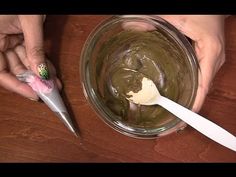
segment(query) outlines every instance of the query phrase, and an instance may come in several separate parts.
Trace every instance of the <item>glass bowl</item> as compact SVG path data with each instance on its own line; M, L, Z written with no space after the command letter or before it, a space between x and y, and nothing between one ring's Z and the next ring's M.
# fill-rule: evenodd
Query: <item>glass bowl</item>
M138 138L154 138L159 136L163 136L182 129L187 126L185 123L158 105L150 106L137 105L132 103L125 99L119 91L123 89L134 78L130 72L134 70L140 72L153 80L161 94L186 107L191 109L195 99L198 82L198 63L193 49L187 38L182 34L173 26L164 20L157 16L135 15L123 15L119 16L112 16L100 23L90 34L86 41L82 50L80 61L80 75L84 93L86 98L92 107L102 120L117 131L126 135Z

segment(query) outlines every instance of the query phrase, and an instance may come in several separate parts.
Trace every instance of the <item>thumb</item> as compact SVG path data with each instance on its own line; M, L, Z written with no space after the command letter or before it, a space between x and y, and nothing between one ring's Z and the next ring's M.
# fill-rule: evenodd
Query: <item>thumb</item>
M49 79L49 72L45 59L45 55L43 45L43 27L44 17L39 15L21 15L20 14L19 19L24 36L25 42L26 51L27 59L28 57L30 67L32 71L43 79Z

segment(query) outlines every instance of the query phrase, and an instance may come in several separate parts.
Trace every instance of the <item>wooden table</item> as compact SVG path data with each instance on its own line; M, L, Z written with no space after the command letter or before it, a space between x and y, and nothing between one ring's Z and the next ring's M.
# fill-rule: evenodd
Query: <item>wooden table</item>
M64 89L62 95L74 116L80 128L82 139L78 139L71 134L54 114L42 103L29 100L0 88L0 161L3 162L236 162L236 153L212 141L190 127L179 133L175 133L158 139L147 140L143 140L127 137L117 132L105 124L95 113L88 104L83 94L80 80L79 69L80 53L83 45L90 32L99 22L108 16L99 16L79 15L77 16L48 16L45 25L45 47L48 55L57 68L59 78L63 81ZM209 118L229 131L236 135L236 32L236 16L231 16L226 21L226 62L215 78L213 86L200 113L202 115Z

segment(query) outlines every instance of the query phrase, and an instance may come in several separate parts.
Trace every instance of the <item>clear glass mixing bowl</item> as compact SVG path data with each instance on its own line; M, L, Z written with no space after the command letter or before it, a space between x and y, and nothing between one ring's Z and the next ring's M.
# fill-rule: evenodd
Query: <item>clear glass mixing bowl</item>
M184 128L186 124L159 106L147 106L135 105L126 100L119 97L114 89L111 85L111 80L126 79L126 76L117 74L115 79L114 72L119 69L126 68L142 72L151 78L156 84L161 93L178 103L190 109L191 109L195 99L198 82L198 63L193 49L186 37L182 34L173 26L164 20L157 16L135 15L122 15L120 16L113 16L103 21L91 32L84 45L80 60L80 72L81 80L86 98L99 117L116 130L126 135L138 138L152 138L169 134Z

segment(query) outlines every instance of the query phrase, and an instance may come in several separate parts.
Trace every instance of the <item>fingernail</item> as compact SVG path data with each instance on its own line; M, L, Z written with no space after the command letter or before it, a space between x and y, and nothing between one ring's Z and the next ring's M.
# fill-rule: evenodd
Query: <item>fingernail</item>
M38 69L39 75L42 79L48 80L49 78L49 72L46 64L45 63L41 63L43 64L38 65Z

